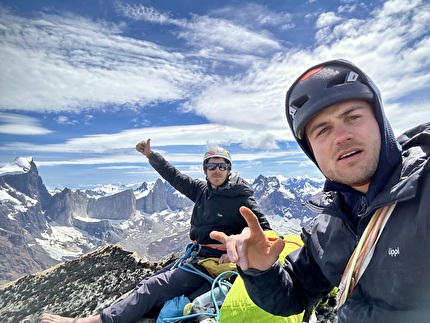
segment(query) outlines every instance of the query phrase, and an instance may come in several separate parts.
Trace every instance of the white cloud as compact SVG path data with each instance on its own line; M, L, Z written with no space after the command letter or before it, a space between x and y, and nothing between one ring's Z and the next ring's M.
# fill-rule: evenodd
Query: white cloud
M97 108L112 104L133 106L137 105L142 106L155 101L168 101L182 99L190 88L199 83L202 73L197 65L188 63L182 54L168 51L155 44L118 35L121 29L120 25L99 24L80 18L65 16L44 15L38 18L30 19L14 16L3 10L0 16L0 24L4 27L0 59L2 71L0 75L1 92L0 101L0 109L7 109L49 111L77 111L92 108Z
M336 15L334 12L326 12L321 14L320 14L316 22L316 27L319 28L324 28L329 27L336 24L341 21L341 18L337 16Z
M251 2L247 2L241 6L228 5L221 8L214 9L210 11L209 16L228 20L234 22L238 25L251 26L255 27L258 26L262 28L267 27L275 27L281 30L287 30L294 27L294 23L292 22L293 16L291 13L285 12L279 12L271 10L266 6Z
M351 13L355 11L357 7L356 4L344 4L346 5L339 6L337 10L338 10L339 13Z
M40 126L40 122L38 119L31 117L16 114L0 112L0 133L15 135L45 135L51 133L52 131L47 129Z
M191 46L209 48L217 47L225 49L230 51L244 53L252 53L259 55L281 49L280 44L275 40L262 33L258 33L243 26L237 25L227 20L215 18L211 18L206 16L195 16L193 20L187 23L186 28L178 32L178 37L185 39Z
M101 154L110 153L115 154L134 149L135 145L141 140L152 139L152 143L158 147L169 146L191 145L198 146L203 146L215 144L227 145L235 143L248 147L262 149L271 149L275 148L275 140L285 140L285 131L269 131L258 129L251 133L247 130L214 124L203 124L200 125L160 127L126 130L118 133L110 134L91 135L70 139L63 143L56 144L36 145L16 142L2 147L1 149L6 150L12 147L18 148L24 151L28 151L66 153L70 154L77 153L88 153ZM198 132L199 136L195 136Z
M117 10L123 15L134 20L143 20L149 22L161 24L172 23L171 19L168 14L164 13L160 13L159 11L152 7L147 7L143 5L139 4L133 6L128 4L124 5L117 3Z
M184 104L185 109L206 117L212 122L248 130L251 134L256 129L285 131L285 139L293 139L287 128L284 112L285 93L292 81L307 68L321 61L337 58L346 58L355 63L370 75L380 88L388 111L398 109L397 113L392 114L393 120L399 130L403 130L430 118L430 111L424 107L430 101L428 89L430 85L430 62L427 57L430 50L430 39L427 28L430 24L430 8L428 3L416 2L414 8L399 5L394 16L390 4L375 11L367 20L347 19L338 22L321 43L314 48L300 51L293 49L264 62L260 60L244 73L230 77L224 77L206 87L199 95ZM406 97L416 92L426 92L421 99L423 103L414 108L416 101ZM407 119L401 118L402 114L408 114Z
M256 22L261 25L269 25L280 26L281 29L286 29L290 25L285 23L291 21L291 15L284 13L276 13L268 10L264 7L259 5L250 3L242 10L228 6L221 9L212 10L209 16L197 15L192 15L192 18L188 20L182 19L174 19L170 14L161 12L154 8L141 5L119 5L118 8L123 15L132 19L142 21L164 25L174 25L180 27L175 33L178 37L184 39L188 45L198 48L210 50L214 49L218 52L223 49L243 53L263 54L281 48L278 42L270 35L265 31L258 32L249 28L245 27L249 23L254 26ZM223 56L218 57L218 59L223 59ZM211 58L215 59L216 55Z
M70 120L69 117L65 116L59 116L56 118L56 122L59 124L76 124L79 122L76 120Z

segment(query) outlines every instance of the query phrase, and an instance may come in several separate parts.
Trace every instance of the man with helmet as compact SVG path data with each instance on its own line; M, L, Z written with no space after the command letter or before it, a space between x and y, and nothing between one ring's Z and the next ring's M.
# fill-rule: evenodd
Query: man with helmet
M301 311L315 304L335 286L339 286L338 303L338 322L430 322L430 122L411 129L396 139L383 110L379 90L366 74L350 62L343 60L334 60L319 64L305 71L291 86L286 95L286 113L288 122L296 140L306 154L317 166L326 178L324 189L305 204L318 214L312 223L302 233L303 247L288 255L283 266L276 260L284 244L280 241L271 242L264 236L252 211L242 207L241 212L249 224L240 235L230 235L220 232L211 232L211 237L225 244L230 261L236 262L249 294L255 303L272 314L287 316Z
M160 175L176 189L195 203L191 217L190 238L198 248L198 253L192 261L193 266L207 275L210 275L203 266L198 265L196 261L207 258L219 258L219 263L230 263L224 246L217 241L210 238L209 233L214 230L224 231L228 234L239 234L247 224L239 212L239 208L244 206L250 209L256 216L257 225L263 230L271 230L270 225L254 200L252 187L236 173L231 172L232 166L232 159L230 154L226 149L219 147L213 147L206 151L203 158L203 167L206 181L194 179L181 172L163 158L161 154L152 151L150 147L150 139L137 144L136 149L148 158L149 163ZM100 315L80 319L76 322L96 323L119 322L135 322L153 309L162 305L166 301L178 296L185 295L191 299L210 290L211 285L207 279L197 273L177 267L173 268L168 267L163 269L151 277L143 280L129 296L103 310ZM45 313L42 317L42 323L70 322L76 323L71 319Z

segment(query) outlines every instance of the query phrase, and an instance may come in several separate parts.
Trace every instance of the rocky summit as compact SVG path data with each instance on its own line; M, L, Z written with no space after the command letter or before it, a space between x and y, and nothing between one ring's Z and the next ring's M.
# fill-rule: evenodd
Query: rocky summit
M23 277L0 287L0 322L5 323L32 322L40 322L40 317L43 312L48 312L71 317L82 317L96 314L102 309L120 298L135 287L139 282L178 258L178 254L172 254L163 258L157 262L151 262L142 259L135 253L130 252L117 245L107 245L77 259L61 263L47 270Z

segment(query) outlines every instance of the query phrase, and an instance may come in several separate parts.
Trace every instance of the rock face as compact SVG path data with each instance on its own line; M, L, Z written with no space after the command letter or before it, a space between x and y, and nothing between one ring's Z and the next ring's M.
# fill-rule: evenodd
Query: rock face
M142 191L148 191L147 195L136 199L136 209L144 213L151 214L159 212L168 209L175 211L176 210L181 210L192 205L192 202L186 198L182 195L177 193L175 189L169 184L158 179L150 190L147 183L143 183L140 187L136 189L137 192Z
M11 164L11 171L2 174L1 178L6 185L15 190L35 200L40 201L39 207L42 209L46 208L51 202L52 197L44 185L39 175L36 165L30 157L17 157Z
M106 245L106 246L72 261L62 263L48 270L24 277L18 280L0 287L0 319L1 323L32 322L38 322L43 311L71 317L82 317L96 314L103 308L107 306L135 287L139 281L165 266L177 258L173 253L159 262L153 263L143 260L133 253L126 251L117 245Z
M124 220L129 218L135 214L136 210L136 200L132 190L126 190L119 193L110 196L102 197L95 199L89 199L87 209L87 215L92 218L98 219L119 220Z
M277 177L267 177L260 175L253 181L253 187L255 192L254 196L258 202L260 207L265 214L270 214L277 215L280 217L289 217L304 218L309 216L309 210L303 207L302 203L306 200L321 187L321 183L315 180L304 178L290 178L283 181Z
M45 212L45 216L49 221L53 221L61 225L69 226L73 225L73 219L77 216L86 215L88 206L88 198L83 192L79 191L73 191L67 188L64 189L64 190L54 195L52 199L52 203L47 208Z
M0 168L0 286L0 313L0 322L38 322L42 312L47 311L72 317L93 315L132 289L144 278L152 274L177 258L189 241L188 233L192 202L176 192L171 185L158 179L155 183L144 183L134 190L123 188L118 190L112 187L109 194L94 190L84 191L65 189L50 194L39 176L36 166L31 158L17 158L10 165ZM301 205L310 195L321 187L323 183L305 178L287 179L275 176L267 177L260 175L252 184L257 202L275 230L281 234L285 234L307 224L314 216ZM320 322L335 322L332 307L320 308ZM163 254L168 256L152 262L133 252L125 250L141 250L143 254L159 259ZM68 255L55 255L63 251L80 250Z
M165 190L160 189L164 186L162 181L159 179L157 179L152 190L148 194L148 195L142 198L137 201L137 209L145 213L151 214L152 213L159 212L168 208L166 198L166 194Z
M0 190L1 194L0 205L0 283L14 279L20 276L24 273L29 273L39 271L53 265L57 262L51 258L49 254L37 244L36 238L40 238L43 231L49 230L49 226L42 212L44 206L49 205L51 197L39 176L36 166L31 158L17 158L10 164L7 172L0 176Z

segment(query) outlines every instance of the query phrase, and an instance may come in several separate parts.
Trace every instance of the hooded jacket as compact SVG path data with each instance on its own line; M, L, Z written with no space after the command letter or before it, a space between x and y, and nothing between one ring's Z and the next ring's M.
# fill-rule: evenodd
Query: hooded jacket
M190 239L200 244L219 244L219 242L210 238L209 233L214 230L226 233L227 235L238 234L242 232L243 228L247 227L247 223L239 212L240 206L245 206L251 209L258 218L261 226L263 230L271 230L270 226L266 218L262 213L253 197L253 190L251 186L236 173L231 173L225 184L214 191L209 182L192 178L182 173L162 157L159 153L154 152L149 155L149 162L159 174L177 190L186 196L195 203L191 216ZM209 248L202 248L199 256L212 257L219 257L220 251Z

